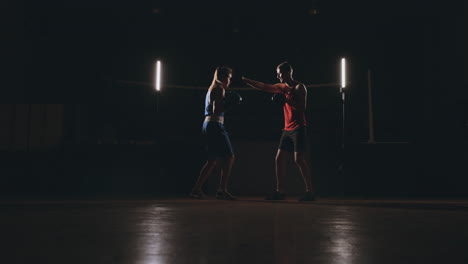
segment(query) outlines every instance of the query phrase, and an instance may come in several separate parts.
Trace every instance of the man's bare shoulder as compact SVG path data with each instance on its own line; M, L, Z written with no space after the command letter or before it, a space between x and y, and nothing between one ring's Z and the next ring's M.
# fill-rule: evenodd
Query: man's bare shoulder
M297 91L301 90L305 90L306 88L306 87L303 83L296 81L296 84L293 86L294 90L298 90Z

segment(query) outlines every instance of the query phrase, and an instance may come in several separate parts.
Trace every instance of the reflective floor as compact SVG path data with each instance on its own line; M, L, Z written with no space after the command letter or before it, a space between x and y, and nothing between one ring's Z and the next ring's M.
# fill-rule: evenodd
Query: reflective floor
M299 203L291 200L284 202L265 202L258 198L245 198L239 201L196 200L182 199L140 200L46 201L0 201L1 263L139 263L143 264L178 263L396 263L468 263L468 201L395 201L323 199L313 203Z

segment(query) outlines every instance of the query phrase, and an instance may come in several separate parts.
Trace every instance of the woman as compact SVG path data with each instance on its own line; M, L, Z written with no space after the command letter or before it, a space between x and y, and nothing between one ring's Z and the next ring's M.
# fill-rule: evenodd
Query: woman
M216 67L213 80L207 92L205 100L205 119L203 123L202 131L206 139L206 146L208 158L201 170L197 181L190 194L191 198L203 199L207 197L202 190L203 185L219 160L224 162L222 167L220 183L216 195L216 199L231 200L237 199L231 195L227 190L227 184L231 173L231 169L234 162L234 155L231 143L227 132L224 127L225 93L231 82L232 74L232 69L226 66Z

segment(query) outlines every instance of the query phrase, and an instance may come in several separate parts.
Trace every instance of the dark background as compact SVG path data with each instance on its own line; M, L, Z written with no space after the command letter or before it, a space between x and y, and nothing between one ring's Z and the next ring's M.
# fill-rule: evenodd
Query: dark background
M276 82L275 67L285 59L293 65L295 78L307 84L339 83L339 58L348 58L350 84L347 88L345 174L338 173L341 138L341 101L338 87L309 87L308 112L311 161L318 193L322 195L383 196L413 197L430 196L444 197L467 196L467 127L466 8L462 2L429 3L420 1L382 3L337 1L274 2L145 2L140 4L75 2L19 3L6 10L4 33L4 84L2 88L2 194L9 196L130 195L163 195L186 194L194 182L205 159L200 131L203 118L203 100L216 66L224 63L234 69L233 87L243 87L239 77L245 76L269 83ZM227 113L226 126L231 135L237 157L231 185L235 193L242 195L263 194L270 191L274 183L273 159L283 123L281 108L271 103L270 94L252 90L242 90L243 104ZM367 70L372 70L375 139L380 144L369 144ZM154 65L157 58L163 61L163 88L156 108L156 94L152 86ZM288 186L290 193L300 193L304 187L292 163ZM209 193L215 191L217 176L210 178L206 188ZM170 88L173 84L204 89Z

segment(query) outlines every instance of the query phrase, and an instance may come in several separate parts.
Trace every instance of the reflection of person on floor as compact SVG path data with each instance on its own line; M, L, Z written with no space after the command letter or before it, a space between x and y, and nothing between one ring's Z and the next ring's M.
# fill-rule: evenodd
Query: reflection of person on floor
M203 185L219 160L224 162L221 172L221 180L216 195L216 199L231 200L236 200L227 190L227 184L231 173L231 169L234 162L234 155L229 136L224 127L225 93L231 82L232 74L232 68L225 67L218 67L215 71L213 81L207 92L205 100L205 119L203 123L202 131L205 136L208 155L208 159L202 168L200 174L190 195L192 198L203 199L207 197L202 190Z
M281 94L278 96L284 96L285 102L283 106L284 118L284 129L280 141L276 157L276 181L277 185L276 190L265 199L270 200L285 200L284 180L286 172L286 158L290 153L294 153L294 159L300 171L305 183L306 191L303 197L299 201L311 201L315 200L315 196L312 187L311 175L306 152L307 146L306 119L305 115L307 99L307 90L305 85L293 79L292 75L293 71L291 66L288 62L284 62L276 67L277 77L281 83L267 84L242 77L243 81L251 87L267 92Z

